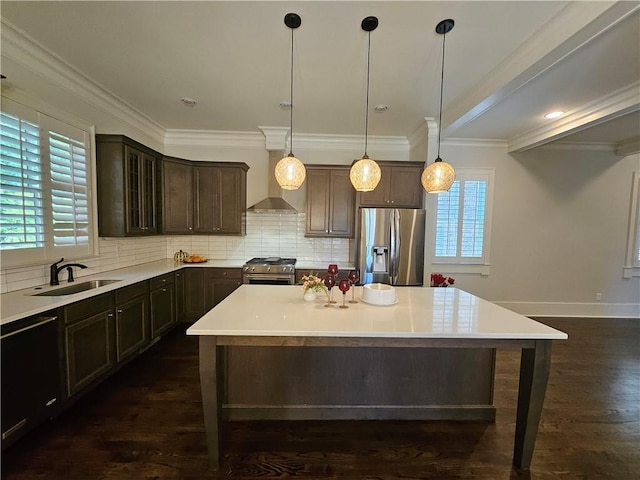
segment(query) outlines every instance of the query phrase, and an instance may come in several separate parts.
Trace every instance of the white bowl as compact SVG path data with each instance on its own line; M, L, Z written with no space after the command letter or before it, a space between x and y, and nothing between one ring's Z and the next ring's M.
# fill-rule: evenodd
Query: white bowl
M389 285L380 283L364 284L362 300L365 302L376 305L392 305L397 302L395 288Z

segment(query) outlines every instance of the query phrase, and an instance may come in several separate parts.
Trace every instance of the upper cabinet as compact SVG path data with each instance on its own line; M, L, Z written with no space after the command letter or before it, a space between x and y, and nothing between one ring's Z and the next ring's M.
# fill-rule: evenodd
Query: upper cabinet
M335 237L348 238L353 237L354 229L355 201L355 191L349 179L350 166L312 166L307 166L306 236L313 237Z
M163 203L162 209L163 215L162 232L169 234L223 234L240 235L245 234L246 228L245 214L246 206L246 178L248 167L245 163L215 162L193 162L165 157L162 162Z
M98 228L100 236L116 237L158 234L158 213L157 208L158 190L157 175L159 154L143 145L122 135L96 135L97 163Z
M371 192L361 192L359 195L359 205L362 207L384 207L407 208L423 208L423 197L424 192L421 182L421 176L425 165L421 162L377 161L381 169L381 180L377 187Z

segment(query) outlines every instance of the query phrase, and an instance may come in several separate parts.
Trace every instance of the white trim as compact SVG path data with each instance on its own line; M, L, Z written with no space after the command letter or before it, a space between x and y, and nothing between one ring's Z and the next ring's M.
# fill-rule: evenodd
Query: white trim
M506 140L498 139L486 139L464 138L449 138L445 140L441 140L441 146L459 146L479 148L486 147L492 147L507 148L508 144Z
M438 272L446 275L465 274L477 274L483 276L490 276L491 266L490 264L461 264L439 263L433 262L431 265L431 272Z
M613 153L616 147L616 143L599 143L583 142L585 143L577 142L564 142L559 141L537 147L538 150L574 151L587 151L608 152Z
M112 93L79 71L15 26L3 19L1 19L2 55L38 75L47 79L53 84L79 98L98 109L112 116L151 137L161 145L164 141L165 128Z
M640 153L640 136L634 138L626 140L620 143L616 146L615 153L618 156L628 156L633 154Z
M570 112L556 121L525 132L509 139L508 153L519 153L559 139L622 116L632 112L640 110L640 80L632 84L604 96Z
M314 134L294 134L294 143L297 149L316 150L320 149L325 150L352 150L359 151L364 149L364 136L360 135ZM409 151L409 141L406 137L398 136L368 136L367 142L369 151L375 150L396 151L403 154Z
M612 303L575 303L553 302L515 302L493 301L498 305L520 314L531 317L569 317L592 318L636 318L640 320L640 304Z
M165 148L171 146L209 146L225 148L252 148L265 150L265 135L260 132L211 131L209 130L193 130L169 129L165 131L164 142Z
M625 265L623 267L623 278L630 278L636 276L640 276L640 263L636 257L640 244L640 230L639 226L640 222L640 171L634 171L632 175L632 183L628 223L628 231L626 245Z

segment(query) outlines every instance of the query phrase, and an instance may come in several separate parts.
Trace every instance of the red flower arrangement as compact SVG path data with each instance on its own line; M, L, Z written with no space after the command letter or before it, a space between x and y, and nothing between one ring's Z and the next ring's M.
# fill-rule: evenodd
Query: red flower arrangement
M447 277L439 273L432 273L431 276L431 280L430 287L446 287L450 286L454 284L454 279L451 277Z

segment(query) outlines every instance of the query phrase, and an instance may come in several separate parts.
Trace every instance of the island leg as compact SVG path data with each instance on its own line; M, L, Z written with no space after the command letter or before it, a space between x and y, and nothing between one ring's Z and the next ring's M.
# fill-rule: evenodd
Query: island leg
M513 462L516 467L526 470L530 468L547 385L550 367L551 349L551 340L536 340L534 348L522 348L519 385Z
M220 442L220 425L221 393L219 387L220 377L222 374L218 360L217 349L217 336L200 335L199 340L199 365L201 389L204 417L207 449L211 468L217 470L219 466Z

